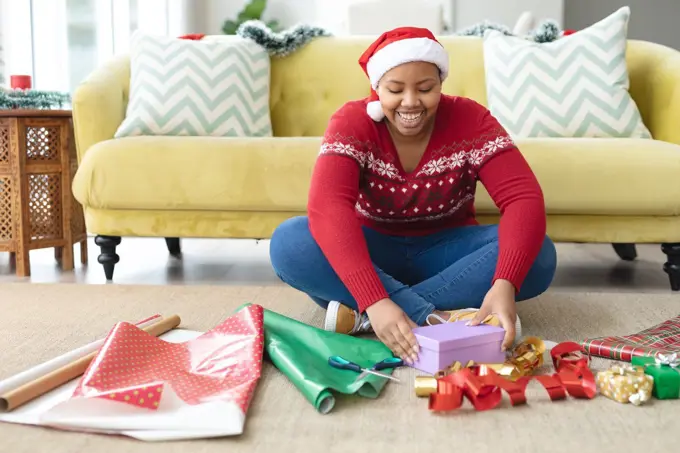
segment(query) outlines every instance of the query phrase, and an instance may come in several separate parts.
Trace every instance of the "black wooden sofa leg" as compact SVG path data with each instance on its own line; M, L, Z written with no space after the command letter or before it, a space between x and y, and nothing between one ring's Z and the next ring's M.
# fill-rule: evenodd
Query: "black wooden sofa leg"
M117 247L121 241L121 237L113 236L107 236L97 235L95 238L95 244L99 246L102 251L98 257L98 262L103 265L107 282L113 280L114 267L119 261L119 257L115 252Z
M615 251L619 258L625 261L632 261L636 259L637 255L636 248L635 244L629 243L614 243L612 245Z
M177 258L181 256L181 247L180 238L172 237L168 237L170 238L165 238L166 244L169 252L171 256Z
M668 243L660 245L663 252L667 256L667 260L663 266L664 271L668 274L670 282L671 288L674 292L680 290L680 243Z

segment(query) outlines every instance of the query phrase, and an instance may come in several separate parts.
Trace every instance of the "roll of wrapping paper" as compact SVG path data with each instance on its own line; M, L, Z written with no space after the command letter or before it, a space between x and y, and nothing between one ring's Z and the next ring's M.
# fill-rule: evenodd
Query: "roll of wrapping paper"
M497 374L514 381L521 377L531 375L535 370L543 365L543 355L546 349L544 342L539 337L528 337L514 347L506 362L493 364L485 363L476 364L474 361L470 361L464 365L459 362L455 362L450 366L445 369L438 372L433 376L416 376L414 386L416 396L421 397L427 397L437 391L437 380L446 376L457 372L464 368L469 368L475 365L480 365L480 375L487 375L486 369L491 369Z
M324 330L270 310L264 309L265 345L266 355L274 366L288 379L315 408L321 414L328 414L333 408L338 394L353 395L374 399L378 397L389 380L382 377L370 374L359 380L356 372L334 368L328 365L328 356L340 353L344 358L367 368L380 361L394 356L389 348L377 340L346 335ZM388 369L380 371L388 374L393 371ZM249 305L244 303L238 310Z
M97 350L104 344L106 337L100 339L80 347L67 352L66 353L0 381L0 396L27 383L31 382L55 370L71 363ZM157 323L163 317L159 314L155 314L133 324L141 329L142 328Z
M0 411L6 412L11 411L32 400L76 378L85 372L93 359L98 355L99 349L85 356L59 368L37 379L27 383L0 396ZM179 315L173 315L158 322L147 326L141 329L153 336L159 336L179 326L181 321Z

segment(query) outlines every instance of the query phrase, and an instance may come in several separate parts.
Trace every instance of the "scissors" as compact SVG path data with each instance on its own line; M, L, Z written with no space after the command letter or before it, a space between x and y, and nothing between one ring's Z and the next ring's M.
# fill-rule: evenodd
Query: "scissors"
M331 366L338 369L342 369L354 371L360 373L355 382L363 378L368 374L372 374L378 376L393 380L400 383L399 379L390 375L378 372L379 370L391 368L396 368L404 365L404 362L400 359L392 357L386 359L373 365L370 369L364 368L353 362L347 360L340 356L331 356L328 361Z

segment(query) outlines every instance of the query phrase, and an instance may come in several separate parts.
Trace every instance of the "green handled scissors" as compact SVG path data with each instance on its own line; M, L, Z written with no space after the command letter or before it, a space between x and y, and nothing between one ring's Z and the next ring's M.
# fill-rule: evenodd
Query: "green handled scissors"
M373 365L370 369L364 368L353 362L347 360L339 356L331 356L328 361L331 366L338 369L342 369L354 371L360 373L355 382L363 378L368 374L372 374L378 376L400 382L398 378L387 374L381 373L377 370L400 367L404 365L404 362L400 359L392 357L386 359Z

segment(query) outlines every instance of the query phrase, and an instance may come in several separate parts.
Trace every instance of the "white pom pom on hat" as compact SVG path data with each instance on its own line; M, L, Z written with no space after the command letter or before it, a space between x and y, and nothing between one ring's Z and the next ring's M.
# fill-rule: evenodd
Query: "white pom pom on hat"
M400 27L382 34L362 55L359 60L360 65L370 80L371 88L371 95L367 104L367 114L375 121L380 121L385 117L376 92L378 83L385 73L395 67L408 62L422 61L434 64L439 68L442 81L449 75L449 57L447 52L428 29L413 27Z
M384 119L385 115L381 105L380 101L376 100L375 101L371 101L367 103L367 113L374 121L378 122Z

